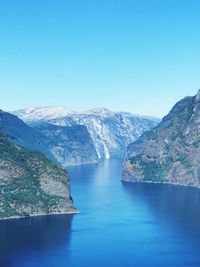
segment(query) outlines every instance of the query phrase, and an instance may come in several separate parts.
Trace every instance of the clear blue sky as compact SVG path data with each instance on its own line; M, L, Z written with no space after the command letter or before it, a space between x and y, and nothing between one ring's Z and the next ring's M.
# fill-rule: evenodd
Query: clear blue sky
M0 6L0 84L1 108L5 110L12 110L24 107L43 105L57 105L66 106L73 109L82 110L103 106L116 110L124 110L136 113L159 116L166 114L175 102L186 95L194 95L200 86L200 0L194 0L54 0L2 0Z

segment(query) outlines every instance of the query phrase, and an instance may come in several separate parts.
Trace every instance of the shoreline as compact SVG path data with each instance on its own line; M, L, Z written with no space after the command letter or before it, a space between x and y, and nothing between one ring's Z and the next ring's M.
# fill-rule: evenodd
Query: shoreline
M55 216L55 215L57 216L62 215L60 216L65 215L76 215L81 213L77 210L73 210L75 211L71 211L63 213L58 213L42 214L36 214L24 216L20 217L21 216L16 216L8 217L0 218L0 223L1 221L16 220L22 220L34 218L39 217L43 217L47 216L47 217L51 216Z
M125 180L121 179L121 182L133 184L135 183L136 184L156 184L165 185L169 185L183 187L188 187L193 188L199 190L200 190L200 186L191 185L183 184L173 183L165 182L161 182L145 181L137 181Z

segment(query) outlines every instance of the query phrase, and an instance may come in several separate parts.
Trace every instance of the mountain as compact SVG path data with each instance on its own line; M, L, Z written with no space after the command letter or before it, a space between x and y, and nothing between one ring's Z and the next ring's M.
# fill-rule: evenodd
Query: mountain
M71 110L64 107L56 107L40 106L42 107L31 108L21 109L17 111L14 112L15 115L28 123L29 121L32 124L40 122L46 122L46 121L54 119L72 115L76 113L76 112Z
M43 135L37 132L32 128L27 125L15 115L0 110L0 132L2 132L7 138L8 139L18 145L23 146L32 150L43 152L49 159L56 161L56 160L50 150L50 141Z
M20 145L35 151L39 151L47 156L51 160L60 165L64 167L74 164L79 163L87 163L96 162L98 158L93 142L85 126L78 125L66 127L62 127L50 125L43 124L43 129L39 128L39 129L31 127L26 124L16 116L12 114L0 110L0 131L11 141L18 145ZM49 130L47 134L47 126ZM54 135L51 135L53 131ZM48 114L53 114L49 112Z
M37 215L60 214L75 213L70 193L69 179L65 171L53 164L41 154L27 150L8 141L4 135L0 133L0 219L18 218Z
M126 112L116 112L103 108L98 108L84 112L73 112L65 116L53 112L60 109L59 108L51 107L43 109L43 113L40 112L42 108L38 107L33 109L25 109L13 112L40 133L47 135L45 136L52 135L52 129L51 125L62 127L67 127L71 126L82 125L86 127L94 144L98 159L107 159L113 157L123 157L126 151L126 147L140 136L144 132L152 128L158 124L158 119L154 119L131 114ZM48 115L53 113L55 114L50 117ZM59 138L56 139L59 143ZM38 117L38 111L40 115Z
M160 124L152 130L145 133L135 142L129 145L127 153L127 160L125 164L122 180L133 182L152 182L167 183L200 187L200 106L200 90L194 97L186 97L177 103L172 109L166 117L164 117Z
M35 130L39 133L44 135L48 139L50 143L49 149L53 155L57 162L61 163L61 166L66 167L69 165L83 164L90 163L94 163L98 161L98 156L95 149L94 144L88 132L87 128L83 125L78 125L80 124L64 127L66 126L61 126L50 124L45 123L35 126L33 130Z

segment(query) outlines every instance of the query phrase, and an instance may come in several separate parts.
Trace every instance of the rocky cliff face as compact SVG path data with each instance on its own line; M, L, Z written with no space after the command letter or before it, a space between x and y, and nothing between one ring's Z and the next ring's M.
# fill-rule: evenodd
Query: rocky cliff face
M61 127L65 127L81 125L86 127L94 144L98 159L108 159L112 157L120 157L124 156L127 146L136 139L144 132L157 125L158 121L157 119L148 118L134 115L124 112L114 112L104 108L96 109L84 112L74 112L66 110L62 107L62 113L59 108L53 107L42 107L31 109L26 109L14 112L18 116L27 123L35 128L40 133L44 133L43 129L45 128L46 137L49 134L53 135L52 125ZM57 141L59 141L59 136L57 136ZM48 129L47 123L49 125Z
M43 153L51 160L63 167L74 164L88 163L92 163L98 161L98 157L92 140L88 132L86 127L78 125L62 127L51 125L44 124L39 127L34 128L29 126L17 117L9 113L0 110L0 131L11 141L18 145L20 145L35 151L39 151ZM63 114L62 110L57 109L59 115Z
M200 188L200 105L200 90L195 97L187 97L183 99L175 105L167 116L163 118L160 124L152 130L145 133L134 143L128 147L127 158L124 169L122 180L134 182L156 182L195 186Z
M94 163L98 161L98 156L96 152L94 144L90 136L86 127L82 125L67 126L66 127L45 123L35 127L33 129L42 134L49 140L50 144L49 149L56 160L58 162L64 167L66 167L69 165L83 164L90 163Z
M70 195L70 189L68 176L64 170L54 165L41 154L27 150L10 142L0 133L0 219L18 218L37 215L58 214L76 213Z

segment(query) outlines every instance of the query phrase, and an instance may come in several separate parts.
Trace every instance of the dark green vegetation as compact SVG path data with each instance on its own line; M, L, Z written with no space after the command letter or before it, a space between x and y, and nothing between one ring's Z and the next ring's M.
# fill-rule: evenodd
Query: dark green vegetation
M54 165L41 154L36 152L33 152L15 145L10 142L0 133L0 218L19 217L24 217L32 215L42 215L54 213L70 213L74 212L70 195L69 184L69 180L67 175L64 170Z
M168 171L169 171L169 167L172 161L169 160L171 159L167 159L165 163L161 164L156 162L149 161L149 162L144 161L141 156L134 157L136 158L131 159L131 163L134 164L139 164L142 168L144 177L144 181L153 182L164 182L166 176Z

